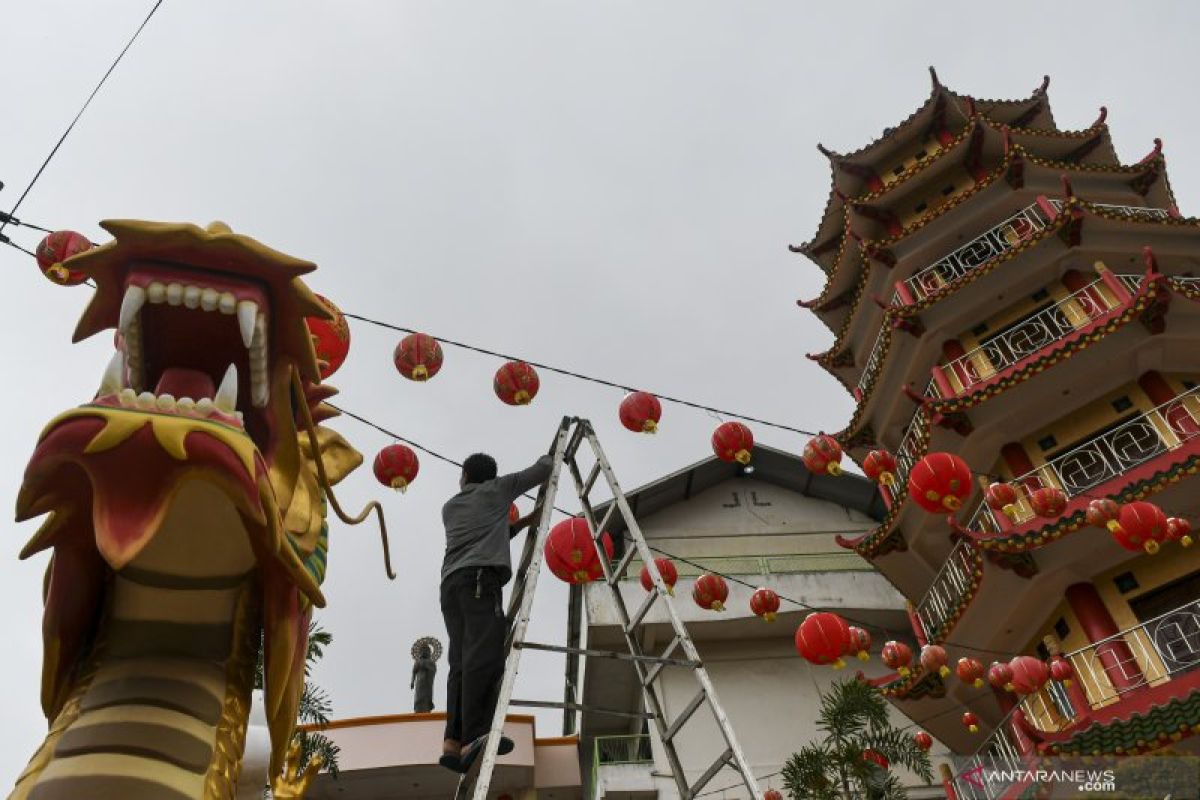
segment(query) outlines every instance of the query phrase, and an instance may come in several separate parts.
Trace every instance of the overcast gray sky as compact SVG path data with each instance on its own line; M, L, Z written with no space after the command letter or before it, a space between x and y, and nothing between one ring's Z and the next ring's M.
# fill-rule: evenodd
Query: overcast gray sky
M97 220L114 216L206 223L214 218L321 267L309 283L349 311L801 427L838 430L850 414L849 396L803 354L824 349L832 337L793 302L820 290L819 270L784 247L811 236L828 193L828 165L814 144L844 151L861 146L917 108L928 95L930 63L949 87L981 97L1025 97L1049 72L1051 104L1060 127L1087 127L1105 103L1120 156L1135 162L1162 136L1181 209L1196 213L1200 149L1194 145L1197 11L1188 3L989 4L735 2L359 2L167 0L24 204L20 216L51 228L75 228L102 242ZM426 386L405 382L390 365L394 335L356 323L350 360L334 378L344 406L448 455L487 450L515 470L546 448L558 418L571 413L594 419L625 486L633 487L708 455L712 417L668 405L658 437L629 435L616 421L619 392L548 374L533 407L511 410L491 394L495 360L450 348L443 373ZM332 693L338 718L410 710L408 646L420 635L444 636L435 592L442 547L439 506L456 488L457 471L425 457L418 482L403 496L383 492L365 467L341 492L346 505L384 498L400 580L385 581L376 531L333 526L324 624L336 637L315 677ZM5 75L0 136L0 207L9 208L83 99L151 4L146 0L5 2L0 5L0 74ZM0 499L11 504L39 430L53 415L92 397L112 347L108 335L72 347L69 336L90 290L57 288L17 251L0 247L8 303L0 323L8 376L0 433ZM0 779L14 779L45 731L38 705L42 556L23 564L15 554L36 527L11 525L0 563L0 596L6 611L6 657L0 660L7 724L0 726ZM565 589L548 577L537 602L532 636L551 641L563 635ZM527 655L518 695L560 697L561 661ZM369 458L390 440L348 419L334 423ZM759 427L761 442L796 451L802 438ZM558 733L557 714L539 718L539 736ZM10 228L6 232L32 250L38 235ZM436 703L445 700L443 660Z

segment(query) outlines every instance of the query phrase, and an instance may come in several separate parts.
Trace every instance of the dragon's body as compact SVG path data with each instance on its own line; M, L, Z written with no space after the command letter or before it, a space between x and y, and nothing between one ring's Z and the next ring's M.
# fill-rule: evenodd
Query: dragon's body
M313 605L321 605L327 530L316 460L322 459L327 482L341 480L362 458L334 432L310 424L333 414L321 401L334 392L323 385L304 318L329 314L298 277L315 268L216 224L204 229L189 225L116 221L102 223L115 240L69 260L69 266L90 276L98 288L76 331L76 340L116 327L118 351L94 400L51 421L39 440L18 499L18 519L49 515L21 556L53 548L45 589L42 701L51 729L10 795L17 800L234 798L243 751L256 658L264 647L265 709L272 740L271 775L282 775L303 686L308 620Z

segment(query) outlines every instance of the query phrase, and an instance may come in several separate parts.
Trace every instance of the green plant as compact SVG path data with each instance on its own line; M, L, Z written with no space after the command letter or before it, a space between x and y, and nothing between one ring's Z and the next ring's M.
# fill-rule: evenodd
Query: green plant
M933 774L928 754L917 746L910 732L893 727L888 718L888 703L877 690L864 682L853 678L834 683L822 696L817 725L824 737L805 746L788 758L782 773L784 785L793 800L903 800L907 795L898 777L890 770L884 770L863 756L865 750L873 750L883 755L891 764L905 767L918 775L927 783L932 781Z

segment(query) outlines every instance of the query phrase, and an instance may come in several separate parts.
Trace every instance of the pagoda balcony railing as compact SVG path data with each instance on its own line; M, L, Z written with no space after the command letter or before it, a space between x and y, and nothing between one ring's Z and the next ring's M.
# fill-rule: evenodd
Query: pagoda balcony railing
M981 345L939 367L948 380L958 384L961 391L990 378L1025 358L1050 346L1114 310L1119 304L1117 300L1105 294L1105 281L1100 278L1023 320ZM1116 276L1134 294L1139 290L1142 277L1134 275Z
M1033 729L1048 733L1058 733L1079 722L1088 715L1122 700L1125 696L1144 688L1160 686L1200 666L1200 600L1193 600L1182 606L1065 655L1073 667L1074 677L1070 684L1052 679L1036 693L1024 697L1018 706ZM1032 754L1032 740L1024 740L1014 730L1014 708L954 778L960 800L992 800L1001 796L1013 783L1002 780L987 780L996 772L1020 771L1026 768L1026 758Z
M1011 518L1011 524L1019 525L1033 519L1035 514L1028 501L1028 493L1039 488L1052 487L1062 489L1068 498L1073 498L1100 484L1118 477L1129 470L1162 454L1176 449L1200 435L1200 386L1186 391L1168 401L1055 457L1043 465L1010 481L1018 495ZM1006 529L997 512L981 502L968 524L969 529L978 532L997 534Z
M907 303L915 303L932 295L948 284L960 278L1014 248L1049 226L1053 221L1046 208L1035 201L929 266L922 268L903 282L910 297ZM1168 210L1158 208L1092 203L1091 207L1139 220L1158 220L1171 218ZM1050 198L1047 203L1058 213L1065 207L1065 201Z
M961 598L970 593L973 576L977 563L972 549L964 538L958 542L931 583L929 588L916 606L915 611L923 632L930 642L940 641L942 629L952 617L960 605Z
M1010 250L1040 231L1048 227L1052 221L1038 203L1034 202L956 249L936 262L916 272L904 282L913 302L919 301L933 294L946 285L978 268L994 258Z
M919 451L920 430L918 425L921 412L919 407L914 413L905 430L895 454L897 464L895 472L895 481L894 485L898 491L902 492L906 490L908 476L922 454Z
M856 394L861 400L871 385L883 362L885 336L888 332L886 315L873 344L867 361L856 385Z

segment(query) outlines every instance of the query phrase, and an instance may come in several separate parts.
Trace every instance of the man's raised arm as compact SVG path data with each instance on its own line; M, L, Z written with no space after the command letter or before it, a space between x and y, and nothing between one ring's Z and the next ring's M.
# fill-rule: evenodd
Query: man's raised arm
M543 455L534 464L524 470L502 476L497 479L498 484L511 502L524 493L543 483L549 478L553 462L550 455Z

